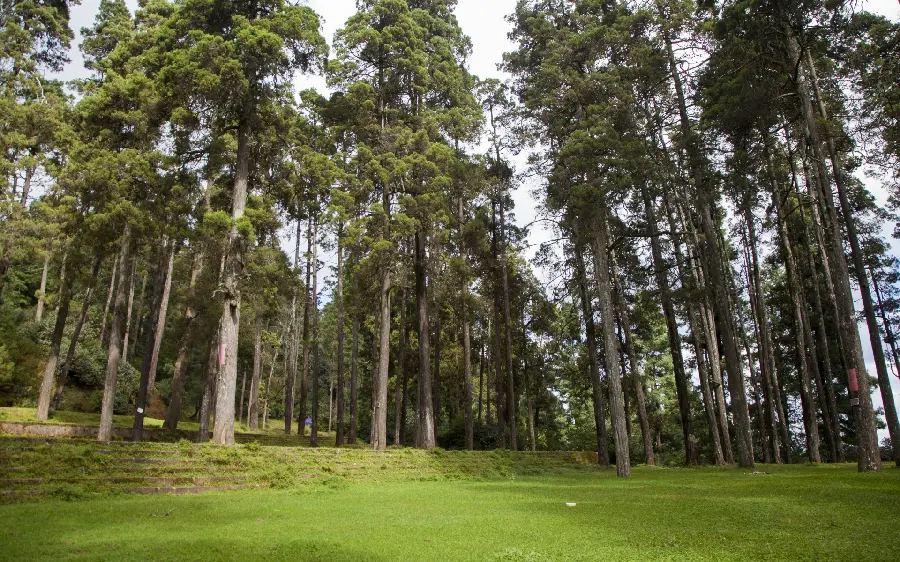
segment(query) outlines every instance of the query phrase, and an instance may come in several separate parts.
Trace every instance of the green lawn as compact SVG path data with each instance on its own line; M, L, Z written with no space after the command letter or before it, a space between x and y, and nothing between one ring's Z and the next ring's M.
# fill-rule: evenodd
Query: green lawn
M194 496L121 496L70 502L54 500L0 506L0 559L200 560L589 560L900 560L900 470L890 468L879 474L858 474L852 465L811 467L763 467L770 475L753 475L741 469L669 469L637 468L630 480L616 479L612 471L592 472L488 481L389 482L334 483L281 490L250 490Z

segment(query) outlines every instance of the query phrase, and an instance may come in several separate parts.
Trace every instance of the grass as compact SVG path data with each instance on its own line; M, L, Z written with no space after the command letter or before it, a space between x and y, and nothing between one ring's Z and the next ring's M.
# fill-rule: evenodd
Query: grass
M666 469L638 467L630 480L617 479L611 470L570 471L523 477L512 471L507 477L487 480L373 481L324 480L319 484L283 489L262 489L192 496L116 496L73 502L55 500L0 506L0 559L109 560L153 559L158 560L477 560L541 562L548 560L900 560L896 530L900 521L900 470L890 468L879 474L858 474L852 465L764 467L771 475L754 475L740 469ZM459 456L443 453L438 459ZM564 502L578 503L569 509Z
M0 407L0 421L45 423L50 424L99 426L100 413L91 413L68 411L54 411L48 420L40 421L34 417L35 408L5 407ZM246 424L235 424L235 432L280 436L284 435L283 428L283 420L277 419L269 419L267 429L263 430L251 431ZM132 415L113 415L113 427L131 428L135 419ZM164 420L148 417L144 417L144 424L145 428L162 428ZM179 429L196 432L199 428L199 423L191 421L180 421L178 425Z

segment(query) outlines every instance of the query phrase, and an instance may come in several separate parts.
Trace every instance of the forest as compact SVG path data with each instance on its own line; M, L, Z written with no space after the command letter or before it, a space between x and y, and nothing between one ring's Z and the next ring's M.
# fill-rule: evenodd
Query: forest
M596 460L628 478L634 465L684 466L854 462L861 473L900 463L900 423L890 380L900 376L900 269L890 242L900 234L900 23L839 0L519 0L508 18L513 49L497 62L507 81L471 73L472 42L455 18L456 0L356 0L356 12L329 38L313 8L290 0L140 0L135 11L122 0L104 0L79 46L90 77L67 82L55 78L74 49L73 0L2 0L0 15L0 407L32 408L34 421L52 420L60 411L99 414L98 441L112 440L114 415L134 416L130 439L141 442L149 417L174 434L184 422L197 423L195 441L234 446L236 434L276 429L315 448L325 434L338 447L596 452ZM529 189L537 199L537 221L517 221L514 195ZM326 91L304 87L311 77L325 79ZM539 222L549 239L531 245Z

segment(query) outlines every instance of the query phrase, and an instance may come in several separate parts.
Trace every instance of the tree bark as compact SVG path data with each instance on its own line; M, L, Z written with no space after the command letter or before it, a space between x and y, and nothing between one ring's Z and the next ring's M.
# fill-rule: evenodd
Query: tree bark
M593 394L593 401L597 442L598 462L606 467L610 463L605 418L602 383L596 339L596 330L592 303L588 290L586 271L583 254L583 248L579 245L574 251L577 267L579 291L582 305L582 314L584 319Z
M418 447L425 449L435 448L435 434L430 363L431 359L429 347L429 325L426 268L426 247L425 232L417 231L415 235L415 278L417 309L419 353L418 383L420 388L417 416L417 433L419 437Z
M38 298L35 315L35 320L38 324L42 321L46 290L47 279L50 259L48 254L44 260L40 285L38 293Z
M130 334L132 330L131 323L133 309L135 288L135 280L137 259L133 259L131 264L132 269L129 276L130 280L129 295L127 305L127 309L125 321L125 332L123 337L122 350L122 355L121 359L123 363L127 363L128 354L129 348Z
M119 260L117 259L113 261L113 268L111 274L109 287L105 303L103 315L101 319L100 336L100 341L101 347L105 344L106 338L106 333L108 325L107 318L108 318L109 310L116 287L116 282Z
M402 286L399 290L399 299L400 315L397 371L395 377L395 401L394 424L394 445L404 445L405 438L406 380L407 375L406 368L406 290Z
M174 259L177 248L177 245L173 239L169 252L167 269L161 298L158 313L154 312L157 317L154 332L155 336L153 340L152 352L149 369L149 388L152 393L154 388L157 371L160 350L165 331L168 307L171 291L172 277L174 266Z
M616 342L610 273L608 220L609 212L604 196L601 196L597 206L599 214L594 242L594 271L598 292L599 309L601 318L605 360L609 393L610 411L616 456L616 469L618 477L631 477L631 468L629 446L626 430L624 400L621 381L615 368L616 362Z
M311 301L313 318L312 335L313 356L311 365L312 375L307 381L311 391L310 401L311 405L311 417L310 439L309 443L311 447L318 447L318 419L319 407L318 398L319 376L319 345L318 322L318 264L317 260L318 238L318 217L313 219L312 234L312 284ZM301 419L303 416L304 403L301 397ZM303 436L302 424L297 432ZM304 376L307 370L304 366ZM301 385L301 395L303 389ZM301 423L305 423L304 419Z
M242 256L243 242L235 224L232 228L229 237L223 283L224 300L221 321L220 344L222 348L224 361L219 371L216 384L216 410L213 437L214 442L221 445L234 445L234 401L236 390L241 295L240 288L240 276L243 269ZM251 98L252 92L245 103L243 114L238 126L237 153L232 202L232 220L236 222L243 218L247 199L250 152L250 119L255 111Z
M643 379L637 365L637 357L633 340L629 315L621 286L616 277L614 277L617 290L620 325L624 336L626 352L630 368L630 378L634 390L638 419L641 429L642 440L646 464L654 465L655 461L652 443L652 436L646 409L646 401L644 392ZM691 441L696 449L696 439L691 431Z
M337 262L335 299L336 303L336 368L337 390L336 400L337 404L336 413L336 429L335 446L339 447L343 445L344 439L344 368L343 364L344 354L344 313L343 290L343 229L340 228L337 235Z
M254 352L251 381L249 392L248 417L248 426L251 431L256 431L259 427L259 390L263 358L262 355L262 344L263 318L261 312L258 311L256 316L254 344Z
M821 152L822 144L815 116L805 70L802 63L799 44L788 20L784 19L782 23L789 60L798 71L795 78L798 92L801 112L814 154L822 196L821 200L826 211L831 240L827 247L831 255L830 263L834 271L832 275L839 310L838 321L841 346L846 355L847 379L857 427L858 455L858 468L860 472L882 470L875 426L875 416L871 399L869 382L864 361L849 281L849 272L843 249L842 236L824 158ZM833 144L829 139L829 147L836 186L851 248L851 254L858 269L858 280L868 323L872 310L869 292L857 236L855 222L840 172ZM881 349L876 327L873 348ZM827 118L823 111L822 117Z
M348 436L347 443L352 445L356 443L357 431L358 384L357 370L358 368L358 346L359 324L358 314L354 313L351 324L351 339L352 337L351 352L350 393L350 406Z
M305 435L309 384L310 338L310 317L313 303L312 288L312 281L313 269L312 258L314 249L313 228L313 219L311 215L308 220L308 241L306 257L306 299L304 305L304 316L302 334L302 355L303 361L300 385L300 398L298 428L298 433L301 437Z
M74 281L74 267L70 260L64 267L61 283L59 302L54 328L51 337L50 348L45 365L36 408L35 418L39 420L47 420L56 376L56 372L64 330L69 311Z
M650 241L656 280L660 293L660 298L666 322L668 342L673 361L673 370L676 387L685 453L685 461L688 466L693 466L699 463L699 454L696 437L693 432L688 379L685 370L680 337L666 266L663 260L655 211L653 201L645 182L641 182L641 191L646 219L651 231Z
M147 320L148 328L144 334L144 352L142 360L140 382L135 407L135 412L132 430L132 441L138 442L142 440L142 433L151 375L150 371L153 359L152 349L156 334L155 330L158 326L159 316L161 312L164 287L168 263L172 263L167 258L165 262L157 263L152 282L152 293L149 305L150 315ZM164 252L169 242L164 239L163 244ZM164 257L169 258L169 254L163 253ZM174 240L172 244L174 249Z
M77 343L87 317L97 278L103 258L102 255L97 258L84 296L80 313L74 329L63 365L58 379L51 406L54 410L58 408L60 404L70 368L74 359L77 347Z
M100 422L98 430L98 441L107 442L111 440L116 381L122 348L122 324L126 302L126 292L130 282L131 260L131 230L130 225L126 223L121 244L121 248L118 261L120 273L116 294L113 315L110 330L110 337L102 400Z
M194 335L197 312L195 308L196 290L197 281L202 273L204 265L204 252L198 249L194 256L192 266L186 305L184 314L185 326L179 343L179 347L174 366L174 371L171 386L171 393L163 428L172 432L176 431L180 420L184 391L184 386L190 352L196 339Z
M211 416L216 408L216 386L217 374L220 367L220 359L222 352L220 345L220 328L218 325L210 338L207 358L202 379L203 392L199 412L199 424L196 442L201 443L209 442L210 437L209 425Z

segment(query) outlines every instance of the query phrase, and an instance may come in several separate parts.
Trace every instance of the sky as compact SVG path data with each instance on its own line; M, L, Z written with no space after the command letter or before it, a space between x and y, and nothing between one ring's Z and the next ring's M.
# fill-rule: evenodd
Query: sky
M507 78L497 68L504 52L511 51L514 46L506 37L511 25L504 18L515 9L516 0L459 0L456 14L462 30L472 39L473 52L468 62L470 72L482 78ZM533 257L540 244L553 238L554 234L540 223L538 202L532 194L534 186L526 183L514 191L516 223L520 226L534 224L529 230L528 247L525 251L526 256ZM91 25L97 12L100 0L82 0L82 4L71 9L71 25L78 37L70 55L71 62L57 78L68 80L87 76L77 45L80 41L80 29ZM309 0L305 2L320 15L323 25L323 34L330 43L334 34L355 11L355 0ZM858 7L884 16L894 21L900 21L900 3L896 0L864 0L857 3ZM875 370L865 325L861 323L861 337L870 375L874 376ZM885 203L886 194L874 180L864 179L866 184L881 205ZM325 90L325 81L320 77L306 78L300 86ZM895 402L900 404L900 381L891 376ZM292 256L294 240L287 233L283 240L283 246ZM320 273L320 287L331 275L331 267L324 267ZM872 397L876 408L882 405L880 393L876 392ZM334 262L334 256L326 254L323 258L327 266ZM539 278L549 279L550 272L538 271ZM125 0L132 11L137 5L136 0ZM894 255L898 254L898 241L889 239L894 247ZM518 165L525 159L519 157ZM887 435L883 430L879 435ZM884 234L889 235L887 227Z

